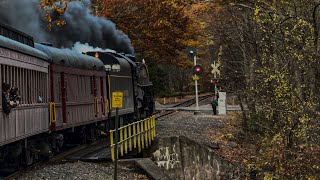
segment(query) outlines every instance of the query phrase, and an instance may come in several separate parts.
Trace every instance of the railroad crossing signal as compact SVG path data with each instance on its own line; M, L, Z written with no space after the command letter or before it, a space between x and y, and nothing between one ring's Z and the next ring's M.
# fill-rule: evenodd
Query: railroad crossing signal
M215 60L213 65L212 63L211 65L213 69L211 72L214 76L214 78L218 78L217 77L218 74L220 77L220 69L219 71L220 64L216 64Z
M200 65L195 65L193 68L193 74L198 76L202 74L203 71L203 67Z

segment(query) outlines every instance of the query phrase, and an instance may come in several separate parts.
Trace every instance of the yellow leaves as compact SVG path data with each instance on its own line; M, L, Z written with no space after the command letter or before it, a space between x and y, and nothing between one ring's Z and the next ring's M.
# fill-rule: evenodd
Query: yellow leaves
M57 20L56 23L57 26L62 26L66 24L66 22L62 20Z
M309 114L303 114L302 117L299 118L299 121L303 124L310 121L312 119L307 115Z
M201 45L200 42L192 39L183 41L182 42L185 46L192 47L197 47Z
M67 5L65 2L64 5L61 7L57 7L59 6L53 5L51 6L52 10L57 12L60 16L63 15L63 14L67 7Z
M264 178L263 176L263 180L273 180L273 175L268 173L265 173Z
M52 21L52 19L50 15L51 14L46 14L46 18L49 23L53 22Z
M278 22L278 15L277 14L273 14L273 20L274 22Z
M225 137L229 140L233 140L234 138L233 134L229 134L231 133L225 135Z
M254 164L248 164L246 168L248 172L249 171L251 170L256 166Z
M271 75L265 79L264 82L264 83L268 83L276 79L277 76L275 75Z
M49 30L53 30L52 29L55 25L58 26L62 26L66 24L66 23L62 18L63 15L67 8L67 2L64 0L40 0L40 5L45 12L45 18L48 23L47 27L48 27ZM59 16L54 19L52 17L52 12L56 12Z
M256 18L258 16L261 9L261 7L260 6L256 6L255 8L254 15Z
M292 96L292 94L290 84L287 79L287 74L276 71L274 72L270 70L272 69L265 67L261 68L263 69L259 69L254 72L260 73L263 77L264 75L263 82L271 91L270 91L272 94L272 96L274 99L274 101L281 104L284 100L286 98L288 98Z
M209 46L216 44L215 43L212 39L208 39L205 43L204 45L208 47Z
M307 180L317 180L312 176L307 176Z
M283 140L283 138L279 132L278 134L274 135L271 141L271 143L282 144Z
M304 60L305 57L304 56L301 52L294 52L294 57L298 59L300 61Z

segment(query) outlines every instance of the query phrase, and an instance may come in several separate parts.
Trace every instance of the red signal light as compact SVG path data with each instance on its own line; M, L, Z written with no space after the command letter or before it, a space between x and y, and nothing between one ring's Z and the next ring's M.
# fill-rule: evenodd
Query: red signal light
M203 69L203 67L199 65L197 65L193 67L193 74L198 75L200 75L202 73Z

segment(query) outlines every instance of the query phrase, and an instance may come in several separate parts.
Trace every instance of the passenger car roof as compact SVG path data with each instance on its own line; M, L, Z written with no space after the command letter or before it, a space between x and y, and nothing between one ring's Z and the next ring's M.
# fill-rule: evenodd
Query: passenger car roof
M48 56L44 53L32 47L10 39L6 37L0 35L0 47L8 49L19 52L25 54L42 59L42 60L49 61L49 60Z
M46 54L51 58L53 64L57 64L59 65L77 68L83 69L94 70L103 71L104 69L104 64L98 59L91 56L81 54L76 52L69 49L60 49L36 43L35 46L38 49L42 51Z

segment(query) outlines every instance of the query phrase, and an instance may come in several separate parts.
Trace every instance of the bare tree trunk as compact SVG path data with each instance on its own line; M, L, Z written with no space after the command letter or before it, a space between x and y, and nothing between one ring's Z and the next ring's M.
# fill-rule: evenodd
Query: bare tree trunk
M319 31L317 19L317 12L318 8L320 5L320 3L316 5L313 10L313 18L314 34L314 44L316 52L318 52L318 47L319 35Z

